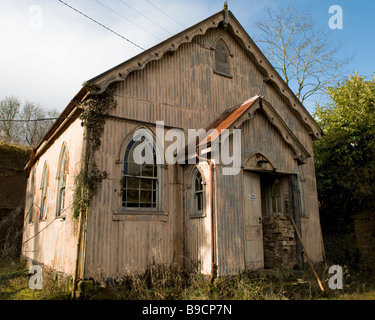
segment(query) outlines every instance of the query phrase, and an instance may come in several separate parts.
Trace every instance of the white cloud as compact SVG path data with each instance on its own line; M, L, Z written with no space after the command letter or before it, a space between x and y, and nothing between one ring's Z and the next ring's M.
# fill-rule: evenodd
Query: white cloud
M0 54L0 99L10 95L16 96L22 100L28 100L40 103L47 108L57 108L61 112L79 90L83 82L123 62L141 51L141 50L89 20L56 0L45 1L41 0L0 1L0 40L2 44ZM64 0L69 4L146 49L160 42L159 40L124 19L121 15L163 40L171 36L170 34L138 13L123 4L122 1L135 8L173 34L183 31L183 27L152 6L145 0L133 1L127 0ZM169 14L182 25L189 27L215 13L223 9L224 0L192 0L188 1L166 0L150 0L153 4ZM270 4L271 0L259 2L240 0L229 1L229 7L247 30L258 19L260 10ZM114 13L100 5L97 1L102 3L118 13ZM38 18L42 19L41 29L32 27L38 26Z

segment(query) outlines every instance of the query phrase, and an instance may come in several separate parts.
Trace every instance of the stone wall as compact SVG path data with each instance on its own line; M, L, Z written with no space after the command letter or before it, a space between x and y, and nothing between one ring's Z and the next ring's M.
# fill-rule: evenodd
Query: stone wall
M265 268L282 268L293 269L297 263L296 256L296 242L294 229L292 224L284 215L276 215L264 218L263 223L264 247L264 260Z

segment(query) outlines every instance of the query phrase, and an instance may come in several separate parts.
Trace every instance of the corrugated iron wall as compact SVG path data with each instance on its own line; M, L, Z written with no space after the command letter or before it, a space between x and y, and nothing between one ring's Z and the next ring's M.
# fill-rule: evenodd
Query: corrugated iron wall
M115 95L118 102L117 108L110 113L116 116L149 122L164 121L166 125L184 128L204 128L225 110L257 94L265 95L268 100L281 115L309 151L312 149L311 139L305 129L273 88L266 85L260 72L251 61L247 54L231 35L222 29L209 29L205 35L196 37L191 43L181 45L174 53L166 53L161 60L151 62L142 70L132 73L123 81L118 84ZM116 215L120 210L121 149L126 138L139 124L125 121L109 119L106 124L102 140L102 146L97 155L99 170L105 170L110 176L104 181L92 206L88 223L86 263L88 276L100 270L105 274L121 273L134 268L142 270L152 261L170 263L180 260L181 250L182 226L178 219L187 213L182 210L188 206L177 206L178 199L183 199L181 185L182 181L175 181L175 170L183 170L168 166L162 168L162 211L165 215L146 215L134 216L128 214ZM220 246L218 259L226 264L220 272L224 274L236 272L242 268L243 245L240 240L243 231L240 226L242 205L239 197L233 195L228 200L223 201L228 194L228 190L238 190L241 183L241 175L232 178L217 176L216 208L218 235ZM258 151L265 147L273 157L279 160L278 166L288 172L294 170L294 164L290 159L290 151L279 136L265 119L257 116L257 120L244 125L244 135L248 139L243 147L246 152ZM183 238L190 260L199 257L198 251L202 248L207 251L209 242L208 223L206 218L185 220L185 233L189 234L188 240ZM219 37L223 38L233 55L229 57L232 79L214 73L214 53L211 47ZM258 137L265 137L274 143L274 147L267 147ZM314 172L309 159L306 171L307 176ZM308 194L312 189L306 188Z

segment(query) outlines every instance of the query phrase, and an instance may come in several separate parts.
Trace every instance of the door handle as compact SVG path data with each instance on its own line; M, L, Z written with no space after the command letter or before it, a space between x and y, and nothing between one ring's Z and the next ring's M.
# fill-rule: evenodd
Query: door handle
M263 218L259 217L259 224L262 224L262 219Z

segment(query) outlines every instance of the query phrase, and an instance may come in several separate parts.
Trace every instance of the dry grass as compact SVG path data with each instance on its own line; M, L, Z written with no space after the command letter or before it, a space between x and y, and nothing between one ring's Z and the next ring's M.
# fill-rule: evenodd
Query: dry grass
M125 275L107 279L98 277L94 281L94 289L81 296L81 299L100 300L338 300L364 300L375 299L375 278L373 274L367 274L356 271L350 271L344 267L344 290L332 290L328 288L329 270L325 265L317 269L326 290L322 293L313 274L308 268L297 273L286 270L277 270L245 273L235 276L217 278L212 286L208 282L208 277L203 275L196 271L186 272L176 265L169 266L161 265L151 265L142 275ZM28 286L29 274L25 263L13 263L0 266L0 299L25 300L34 299L38 300L59 299L70 299L71 279L59 273L43 268L43 290L31 290Z
M29 282L30 276L28 268L25 261L13 262L3 263L0 266L0 300L55 300L70 299L71 282L70 278L46 268L43 268L43 288L40 290L33 290L29 288Z
M375 279L373 275L356 272L350 274L348 268L343 268L344 290L331 290L328 286L329 277L328 266L323 265L317 270L325 288L323 293L320 288L312 271L308 269L297 272L286 270L278 270L243 273L236 276L217 278L211 287L208 282L208 277L203 275L196 271L186 272L175 266L151 265L144 274L137 276L129 275L110 280L96 279L94 289L87 298L91 299L132 300L208 300L212 299L223 300L304 300L333 299L368 298L375 297ZM363 281L366 281L366 289L364 289Z

